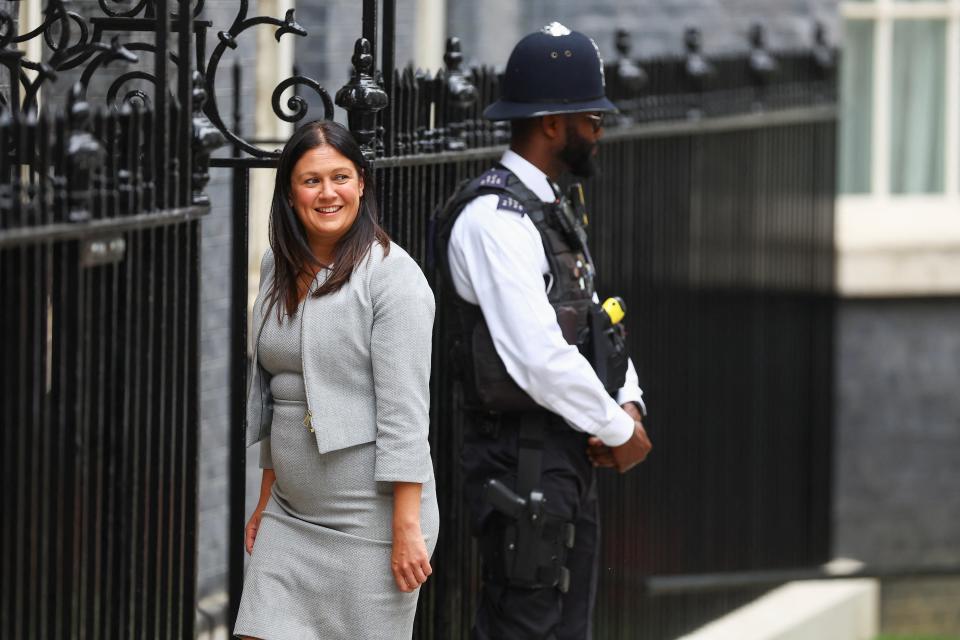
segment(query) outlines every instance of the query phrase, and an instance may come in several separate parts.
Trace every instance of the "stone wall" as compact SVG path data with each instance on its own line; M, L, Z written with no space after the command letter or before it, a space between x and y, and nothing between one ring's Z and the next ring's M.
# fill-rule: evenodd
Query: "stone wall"
M933 299L929 300L843 301L838 314L836 362L837 369L834 536L836 554L856 558L874 566L960 565L960 431L960 329L960 299Z
M960 365L960 299L846 300L840 304L837 320L834 479L834 551L836 556L853 557L877 569L960 566L960 427L960 397L957 393ZM960 576L884 578L881 587L881 631L890 634L960 635Z

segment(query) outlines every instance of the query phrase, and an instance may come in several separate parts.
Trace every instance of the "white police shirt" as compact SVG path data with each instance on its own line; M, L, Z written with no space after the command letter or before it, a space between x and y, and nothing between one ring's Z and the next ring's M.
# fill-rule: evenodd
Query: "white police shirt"
M491 194L479 197L468 203L454 224L448 248L448 261L455 290L462 298L481 307L496 350L514 381L540 405L564 418L573 428L596 436L609 446L617 446L627 441L633 434L633 421L620 405L632 401L644 405L633 362L629 361L625 385L618 391L616 402L606 391L589 363L576 348L565 341L548 298L544 278L550 271L540 235L529 216L498 208L499 196ZM554 202L555 196L547 176L523 157L508 149L500 161L544 202Z

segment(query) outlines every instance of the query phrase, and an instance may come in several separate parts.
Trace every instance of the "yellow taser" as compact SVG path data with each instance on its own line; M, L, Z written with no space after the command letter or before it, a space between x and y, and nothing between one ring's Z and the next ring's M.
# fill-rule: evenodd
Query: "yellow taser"
M602 307L609 317L613 325L615 325L622 321L625 316L625 304L621 297L616 296L608 298L602 303Z

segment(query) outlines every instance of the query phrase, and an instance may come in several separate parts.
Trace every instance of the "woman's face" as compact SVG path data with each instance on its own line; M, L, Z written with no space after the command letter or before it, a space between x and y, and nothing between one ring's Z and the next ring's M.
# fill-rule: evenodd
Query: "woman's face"
M363 180L353 162L330 145L324 144L308 151L301 156L294 166L291 177L291 203L307 234L309 243L332 246L350 229L357 216L364 187Z

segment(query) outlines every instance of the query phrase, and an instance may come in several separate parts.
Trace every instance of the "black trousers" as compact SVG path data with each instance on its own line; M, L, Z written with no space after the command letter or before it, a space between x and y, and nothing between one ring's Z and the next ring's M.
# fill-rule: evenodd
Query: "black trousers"
M599 524L595 472L586 455L587 435L573 430L558 417L545 412L535 416L531 414L513 415L502 420L498 430L484 432L476 427L470 428L465 436L462 456L467 504L473 520L474 532L479 538L484 578L472 636L474 640L589 640L592 636L592 616L596 592L599 556ZM570 572L570 589L564 594L554 587L534 589L510 586L496 569L502 562L502 535L509 521L482 500L482 486L489 478L496 478L512 489L516 490L519 428L522 419L542 419L549 416L543 444L541 489L545 495L547 512L575 524L575 543L568 555L565 565Z

